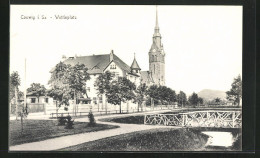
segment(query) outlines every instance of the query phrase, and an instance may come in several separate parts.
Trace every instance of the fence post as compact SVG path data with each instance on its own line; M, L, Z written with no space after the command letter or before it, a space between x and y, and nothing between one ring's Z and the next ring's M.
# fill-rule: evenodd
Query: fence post
M44 115L46 115L46 103L43 103L44 107Z
M185 125L185 116L187 115L182 114L183 122L182 123L182 127L186 126Z
M233 110L232 119L232 126L234 129L235 116L235 112Z
M146 124L146 113L144 116L144 124Z

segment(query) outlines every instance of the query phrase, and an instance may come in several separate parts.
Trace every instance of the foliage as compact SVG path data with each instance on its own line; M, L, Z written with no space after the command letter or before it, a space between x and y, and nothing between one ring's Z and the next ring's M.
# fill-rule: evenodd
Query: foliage
M221 99L217 97L217 98L214 99L217 104L219 104L221 101Z
M168 87L164 86L162 86L152 85L152 87L151 85L147 91L147 93L150 98L154 98L155 101L159 101L162 104L171 104L171 103L176 101L176 95L175 91Z
M74 99L78 96L81 96L86 94L86 81L90 79L90 77L88 73L87 74L87 69L84 64L77 64L73 66L69 64L64 64L62 61L55 66L55 68L51 73L51 77L48 83L49 84L51 88L48 92L49 95L59 102L58 106L64 105L69 106L69 101L70 99Z
M10 77L10 83L12 84L9 86L14 88L14 89L13 93L14 92L15 99L16 109L15 107L16 111L15 109L16 113L16 120L18 116L18 99L17 101L18 97L18 93L19 89L18 91L18 86L20 86L21 80L19 75L17 71L14 72L13 71ZM10 100L10 97L13 97L12 91L9 91L9 93L11 93L9 97ZM11 88L10 90L12 90Z
M186 105L187 101L187 97L185 93L182 91L180 91L178 95L177 93L177 101L179 105Z
M107 91L108 90L110 89L110 84L113 78L112 73L110 71L106 71L106 72L98 76L97 80L96 78L95 85L97 86L97 90L99 94L105 94Z
M88 115L89 121L88 126L91 126L92 127L96 125L96 123L93 113L90 111Z
M200 97L198 97L198 102L199 104L203 104L204 103L204 99Z
M32 93L37 96L38 100L39 103L39 98L40 96L44 96L46 93L46 87L45 89L44 85L42 85L39 83L32 83L28 89L27 88L27 93Z
M142 107L143 102L147 100L147 96L146 95L148 87L147 87L145 83L144 84L140 84L135 91L136 95L135 102L139 103L138 104L138 112L141 105ZM143 107L142 110L143 112Z
M17 71L14 72L13 71L10 77L10 81L11 85L13 85L15 87L20 86L21 80L19 75Z
M66 119L66 124L65 129L73 129L74 127L73 128L74 123L73 125L74 119L73 121L71 116L67 116Z
M126 101L134 99L135 97L134 91L136 88L135 84L131 82L131 81L124 77L118 77L118 79L114 80L112 80L111 85L110 83L109 89L106 90L106 94L105 94L107 98L108 103L116 105L120 105L120 114L121 112L121 102L126 102Z
M242 98L242 80L240 75L239 75L235 78L234 79L232 85L231 83L231 88L230 90L226 92L227 98L229 100L231 100L238 104L239 107L240 103L240 99Z
M198 103L199 101L198 95L194 92L192 94L188 99L189 103L195 107Z
M58 117L58 126L62 126L66 124L66 117Z

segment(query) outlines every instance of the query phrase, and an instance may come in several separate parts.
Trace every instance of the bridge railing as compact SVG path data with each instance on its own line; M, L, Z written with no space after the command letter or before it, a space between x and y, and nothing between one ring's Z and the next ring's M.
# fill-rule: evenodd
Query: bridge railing
M195 111L193 112L182 113L176 114L148 114L144 116L144 124L155 125L175 126L190 127L212 127L233 128L238 128L242 127L242 112L240 111Z

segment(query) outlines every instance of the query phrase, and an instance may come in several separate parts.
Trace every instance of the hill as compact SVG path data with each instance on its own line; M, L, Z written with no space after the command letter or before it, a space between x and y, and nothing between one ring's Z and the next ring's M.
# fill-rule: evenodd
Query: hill
M221 99L226 99L226 95L225 91L215 90L208 89L205 89L201 90L201 91L197 93L199 97L203 98L207 100L211 100L217 98L217 97Z

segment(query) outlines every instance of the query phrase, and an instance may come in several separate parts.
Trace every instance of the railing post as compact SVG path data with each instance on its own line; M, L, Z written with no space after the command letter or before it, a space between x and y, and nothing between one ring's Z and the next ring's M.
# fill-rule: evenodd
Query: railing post
M235 112L233 110L232 119L232 126L234 129L235 116Z
M186 116L185 118L186 115L182 114L182 121L183 119L182 125L184 128L185 124L185 120Z
M146 124L146 113L144 116L144 124Z

